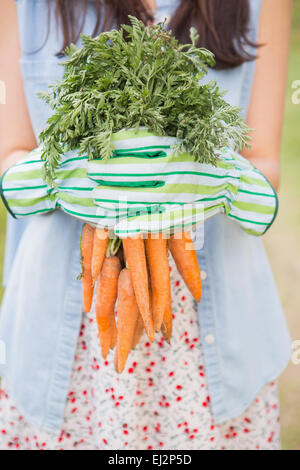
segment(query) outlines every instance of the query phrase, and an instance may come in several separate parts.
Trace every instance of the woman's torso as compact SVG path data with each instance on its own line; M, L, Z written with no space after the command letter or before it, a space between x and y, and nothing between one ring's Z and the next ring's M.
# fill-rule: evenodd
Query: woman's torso
M0 369L1 374L5 375L15 401L24 415L44 429L57 431L62 417L77 337L80 325L82 300L80 282L75 279L80 271L79 237L81 226L79 222L59 211L48 216L32 217L25 228L9 219L6 264L6 289L0 324L0 337L7 344L7 364ZM199 317L212 410L217 423L242 413L265 383L279 375L289 359L290 343L273 279L261 240L249 236L231 221L221 215L205 223L203 248L198 250L198 257L203 276L203 298L199 307ZM21 64L27 101L33 127L37 138L51 112L36 96L37 91L45 90L47 86L61 76L63 69L55 55L61 47L62 39L60 32L56 30L53 16L50 23L50 31L44 47L40 48L47 36L47 9L44 0L17 0L22 53ZM221 89L229 90L225 98L232 104L241 106L245 118L250 98L255 63L250 62L229 71L209 71L209 79L216 79ZM250 34L255 41L257 31L261 0L250 0L251 14ZM174 0L157 0L159 20L171 15L178 2ZM93 2L90 2L84 33L90 34L94 25Z

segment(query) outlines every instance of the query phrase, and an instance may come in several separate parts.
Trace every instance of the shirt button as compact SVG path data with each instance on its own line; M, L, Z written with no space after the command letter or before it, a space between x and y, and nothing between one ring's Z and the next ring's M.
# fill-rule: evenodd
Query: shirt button
M215 338L212 334L208 334L205 338L206 343L210 345L211 345L215 342Z
M200 271L201 279L201 280L205 281L207 279L207 275L206 271L202 270Z

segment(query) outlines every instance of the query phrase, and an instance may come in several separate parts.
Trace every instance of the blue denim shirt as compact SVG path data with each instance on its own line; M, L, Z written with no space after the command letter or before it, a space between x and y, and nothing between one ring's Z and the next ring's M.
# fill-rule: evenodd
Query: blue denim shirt
M5 270L6 289L0 317L0 339L6 343L6 364L0 366L0 374L5 377L9 392L18 408L26 419L40 428L56 433L60 431L81 320L82 298L80 281L76 280L80 267L79 242L81 223L60 211L44 216L34 216L27 222L14 221L9 217ZM278 377L289 361L291 348L289 336L271 271L261 240L246 234L233 222L220 215L206 222L204 232L204 247L197 253L203 276L203 297L198 309L212 413L217 424L239 415L247 408L265 383ZM28 107L36 137L42 129L51 110L35 96L37 91L44 90L64 72L55 55L60 48L62 39L52 18L47 38L47 8L44 0L17 0L22 53L21 64ZM209 77L217 80L221 88L228 90L227 100L233 104L241 106L246 117L252 84L255 63L250 62L229 71L209 71ZM262 0L250 0L251 14L250 34L255 41ZM177 4L176 0L158 0L157 20L171 15ZM93 5L90 1L84 32L90 34L94 25Z

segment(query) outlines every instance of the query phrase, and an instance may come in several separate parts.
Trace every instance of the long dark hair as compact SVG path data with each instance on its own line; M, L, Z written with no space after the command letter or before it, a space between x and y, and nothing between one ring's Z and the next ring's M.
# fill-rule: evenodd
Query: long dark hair
M217 69L226 69L235 67L247 61L255 59L255 55L250 53L248 46L258 47L248 38L250 13L249 0L181 0L169 23L169 27L180 42L189 42L189 31L191 26L195 26L198 30L200 37L198 45L210 49L215 55ZM95 12L95 26L92 35L96 35L101 31L110 29L115 25L128 23L128 15L132 15L147 23L153 21L152 13L147 8L144 0L94 0ZM76 42L84 26L89 0L55 0L55 13L57 21L63 32L63 39L62 50L72 42ZM51 0L47 0L50 6Z

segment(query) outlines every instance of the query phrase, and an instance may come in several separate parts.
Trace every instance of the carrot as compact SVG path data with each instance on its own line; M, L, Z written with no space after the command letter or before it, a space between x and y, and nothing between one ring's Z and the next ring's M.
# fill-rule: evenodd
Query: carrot
M134 238L127 238L123 239L123 245L126 261L130 270L133 286L138 307L143 319L146 332L151 342L154 342L154 327L153 318L150 305L149 283L148 276L144 240L140 237L136 237Z
M164 313L163 321L161 326L161 330L165 340L170 344L172 335L172 322L173 324L172 318L172 314L171 295L171 291L169 287L168 294L168 301L166 309Z
M95 282L101 270L105 255L109 239L109 233L107 230L100 228L96 228L94 238L93 250L92 263L92 276L93 282Z
M93 248L94 235L95 229L87 224L83 228L81 240L82 271L81 282L82 280L83 300L83 311L87 313L91 309L93 297L93 287L91 267L92 260Z
M169 240L169 248L173 257L178 270L182 277L186 285L197 302L200 302L202 290L202 288L199 265L198 266L197 257L190 234L183 232L181 234L177 234L176 237L172 235Z
M154 235L149 234L145 242L146 253L150 274L152 297L152 303L154 326L156 331L160 330L164 315L168 302L170 279L167 245L167 240L163 238L162 234Z
M143 319L142 318L139 312L135 327L132 344L132 349L135 349L140 340L141 337L143 333L144 327Z
M104 359L106 358L112 343L112 318L114 318L114 310L117 297L117 293L118 279L121 268L119 258L115 257L106 257L103 263L102 269L98 277L96 296L96 314L99 337L101 345L102 355Z
M132 345L135 329L136 322L138 318L139 313L131 276L129 269L125 268L120 273L118 284L118 304L117 327L118 331L117 346L117 352L118 372L120 373L124 370L129 353Z
M110 319L111 337L111 341L110 348L113 349L115 348L117 341L117 328L116 324L115 315L113 311Z
M114 358L114 367L116 372L119 373L118 366L118 352L116 348Z
M122 267L125 267L125 259L123 250L123 246L121 245L118 250L116 254L119 257L121 264Z

